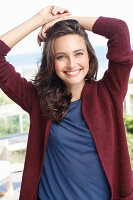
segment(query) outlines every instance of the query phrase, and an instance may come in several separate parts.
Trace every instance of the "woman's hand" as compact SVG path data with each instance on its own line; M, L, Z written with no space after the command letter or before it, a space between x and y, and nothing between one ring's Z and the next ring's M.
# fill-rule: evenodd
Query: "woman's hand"
M44 42L45 41L47 37L45 32L50 28L57 22L63 20L73 18L70 16L67 16L69 15L65 13L61 15L60 14L60 18L59 16L58 18L51 21L50 22L43 25L37 37L38 45L41 46L41 42ZM68 14L70 15L70 13Z
M69 11L67 9L56 6L50 6L48 7L47 7L43 9L38 13L37 14L40 18L41 19L41 23L42 27L38 35L37 39L39 46L41 46L41 42L45 41L46 37L46 36L45 32L58 21L65 19L67 16L71 15Z
M43 24L41 29L38 35L37 39L39 46L41 46L41 42L45 41L47 37L46 36L45 32L55 24L56 22L67 19L73 19L77 20L84 29L88 31L92 31L93 26L96 21L99 18L97 17L87 17L71 16L71 15L68 10L64 9L62 11L62 8L58 7L51 7L51 11L52 17L50 16L47 21L48 22Z
M49 6L44 8L31 18L13 29L9 31L1 36L0 35L0 40L4 41L10 48L14 47L16 44L32 32L42 26L46 24L52 22L50 21L55 20L61 17L62 16L66 16L70 15L69 11L67 9L61 8L57 6Z
M55 6L49 6L44 8L35 15L37 16L39 20L38 21L39 25L37 26L43 26L43 25L48 23L52 21L53 20L58 19L62 14L69 15L70 15L70 13L67 9L59 7L54 5Z

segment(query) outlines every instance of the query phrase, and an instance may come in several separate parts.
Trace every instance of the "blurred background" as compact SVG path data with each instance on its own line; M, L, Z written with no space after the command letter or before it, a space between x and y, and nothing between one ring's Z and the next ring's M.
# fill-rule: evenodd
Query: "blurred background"
M0 156L0 160L7 160L10 165L10 170L5 171L5 177L3 178L0 173L0 193L5 195L0 197L1 200L10 199L17 200L19 195L20 188L25 156L26 147L28 135L29 125L29 116L19 107L14 103L0 90ZM130 0L125 1L115 0L109 1L103 0L99 1L95 0L91 1L85 0L80 1L64 0L27 0L20 1L16 0L5 0L1 1L0 12L0 35L1 35L23 22L27 20L35 14L44 7L51 5L58 5L67 8L73 15L78 16L95 16L97 17L102 16L118 18L123 19L127 24L129 28L132 48L133 48L133 22L132 1ZM15 46L10 52L7 57L7 60L15 66L16 71L20 72L22 76L29 80L33 79L35 74L37 71L37 66L40 61L42 52L42 47L39 47L37 43L37 35L40 29L38 29L29 35ZM130 76L128 91L123 105L124 111L124 118L128 144L132 167L133 169L133 69ZM89 32L88 33L89 37L92 44L94 48L99 61L99 66L98 79L100 79L107 68L108 63L106 59L107 47L106 45L107 41L106 39L102 37ZM8 189L9 187L9 192L5 193ZM1 161L0 163L0 167L2 167ZM7 181L2 181L3 179L6 180L7 177Z

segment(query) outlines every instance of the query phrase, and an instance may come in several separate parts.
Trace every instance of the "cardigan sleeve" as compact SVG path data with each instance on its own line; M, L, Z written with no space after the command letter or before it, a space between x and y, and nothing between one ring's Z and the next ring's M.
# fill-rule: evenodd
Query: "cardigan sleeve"
M20 73L18 73L16 72L14 67L8 62L7 62L5 57L10 50L10 49L4 42L0 40L0 87L7 96L20 106L26 111L30 114L32 102L34 98L35 90L32 83L29 80L29 82L24 78L21 77Z
M106 56L109 61L108 66L108 68L105 73L102 79L102 81L106 87L109 91L110 92L114 91L119 97L121 96L123 102L127 91L130 72L133 64L133 52L131 48L130 41L130 37L128 27L126 23L122 20L113 18L103 17L99 17L97 21L95 23L93 27L93 32L102 36L106 37L108 40L107 44L108 48L107 54Z

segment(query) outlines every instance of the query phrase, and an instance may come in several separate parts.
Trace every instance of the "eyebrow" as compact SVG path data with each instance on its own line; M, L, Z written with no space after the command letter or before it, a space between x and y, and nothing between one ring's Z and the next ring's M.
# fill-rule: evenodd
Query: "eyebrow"
M64 52L58 52L55 54L56 56L62 54L67 54ZM75 53L80 51L84 51L84 49L78 49L73 52Z

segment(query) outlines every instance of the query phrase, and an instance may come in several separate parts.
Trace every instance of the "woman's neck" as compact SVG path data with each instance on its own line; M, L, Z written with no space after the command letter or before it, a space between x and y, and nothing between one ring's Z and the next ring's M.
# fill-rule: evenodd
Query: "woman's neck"
M85 82L84 80L83 84L79 83L81 84L70 85L72 86L67 86L68 90L71 92L72 96L71 102L75 101L81 98L81 95Z

